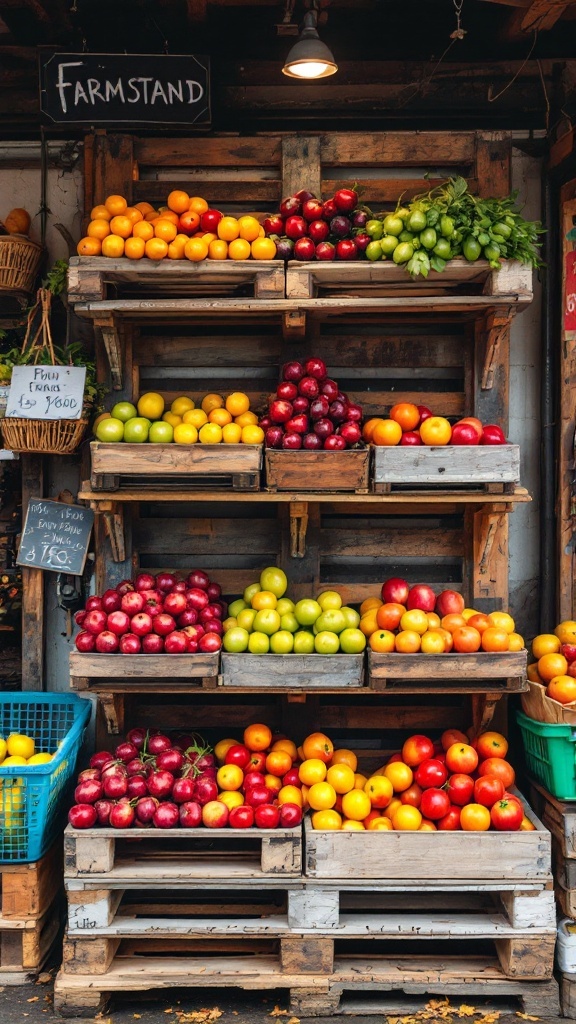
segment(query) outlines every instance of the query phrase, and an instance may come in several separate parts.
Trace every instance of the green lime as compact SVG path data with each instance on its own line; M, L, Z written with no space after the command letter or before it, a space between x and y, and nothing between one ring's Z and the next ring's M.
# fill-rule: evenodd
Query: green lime
M382 252L385 256L391 255L399 243L399 241L397 237L393 235L386 235L381 239L380 244Z
M419 234L420 241L423 247L428 250L432 250L436 244L437 240L437 234L435 229L431 227L428 227Z
M369 261L376 261L382 259L383 252L382 250L381 241L375 239L369 243L365 250L366 256Z
M439 238L433 250L435 255L445 260L449 260L451 257L451 250L450 243L447 238Z
M366 224L365 231L367 235L374 240L381 239L383 232L383 226L382 221L375 219L371 219Z
M411 243L407 242L401 242L395 249L392 255L393 261L397 264L402 264L407 262L414 256L414 249Z
M471 262L477 260L481 254L481 247L478 241L472 236L468 236L465 240L463 246L463 252L466 259Z
M403 230L398 237L400 242L412 242L414 238L414 233L407 230Z
M383 223L384 233L392 235L399 236L404 229L404 222L400 217L391 214L386 216Z
M421 210L414 210L411 214L408 220L407 225L408 229L414 233L418 233L424 230L427 225L426 215Z

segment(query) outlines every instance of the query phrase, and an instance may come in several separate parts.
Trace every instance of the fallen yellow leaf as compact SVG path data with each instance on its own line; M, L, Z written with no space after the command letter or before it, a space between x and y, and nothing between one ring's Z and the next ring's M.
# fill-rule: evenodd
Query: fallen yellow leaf
M517 1011L516 1016L523 1020L530 1021L537 1021L541 1018L535 1016L531 1016L523 1012Z
M279 1005L275 1005L272 1011L268 1014L272 1017L286 1016L290 1016L289 1011L280 1009Z

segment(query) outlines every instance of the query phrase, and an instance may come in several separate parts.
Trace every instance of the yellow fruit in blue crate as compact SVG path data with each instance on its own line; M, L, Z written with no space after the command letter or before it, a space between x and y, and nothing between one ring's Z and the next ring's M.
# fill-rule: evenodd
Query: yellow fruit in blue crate
M22 827L24 822L24 817L25 797L21 779L16 779L17 785L9 786L5 786L0 792L0 819L5 830Z
M28 765L36 765L45 764L51 761L54 755L47 753L36 753L26 761Z
M6 757L2 763L2 767L22 766L27 764L27 759L22 756L18 755L11 755Z
M10 756L16 755L22 757L25 761L34 754L35 750L34 739L24 734L13 733L8 736L7 743L7 751Z
M4 762L7 752L7 744L5 740L0 736L0 763Z

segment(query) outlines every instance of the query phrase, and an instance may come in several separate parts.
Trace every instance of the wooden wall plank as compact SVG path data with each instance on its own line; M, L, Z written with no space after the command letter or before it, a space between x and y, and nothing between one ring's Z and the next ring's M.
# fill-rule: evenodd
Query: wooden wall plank
M576 498L574 488L574 463L576 447L575 435L576 425L576 332L566 330L561 324L560 366L559 455L557 492L558 596L558 610L559 620L570 619L574 617L575 587L575 555L573 546L576 526ZM562 249L562 317L565 303L566 255L575 247L566 237L576 221L576 179L563 186L561 193L561 207L560 214Z
M40 569L22 567L22 690L27 691L44 689L44 646L45 640L44 571ZM44 497L44 461L41 455L22 455L22 509L24 518L31 497Z
M341 133L331 133L321 137L321 155L323 167L351 166L412 167L434 165L473 165L475 157L475 134L471 132L381 132L368 135L353 132Z
M135 140L134 155L140 166L148 165L152 167L174 166L239 167L264 166L281 166L281 140L279 136L237 137L224 136L197 139L191 138L143 138Z
M512 139L511 134L506 132L493 132L491 133L478 133L476 143L476 173L479 194L483 197L502 197L509 194L511 187L511 161Z

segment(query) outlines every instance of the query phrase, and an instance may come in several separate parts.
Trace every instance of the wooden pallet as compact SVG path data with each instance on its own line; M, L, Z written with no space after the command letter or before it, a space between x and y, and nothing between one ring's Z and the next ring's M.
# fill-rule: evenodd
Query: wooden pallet
M189 296L193 298L250 296L256 298L285 298L285 267L282 261L209 261L194 263L187 260L159 262L146 259L136 262L127 258L87 257L73 256L70 260L68 275L68 301L77 303L117 298L121 299L136 294L140 297L168 298Z
M15 919L37 920L43 916L62 888L63 864L62 844L59 839L39 861L30 863L0 864L0 928L4 921Z
M65 877L105 876L109 880L125 871L128 864L136 879L154 869L158 876L181 877L194 881L210 878L227 879L298 876L302 874L302 828L260 830L226 829L215 832L205 828L160 830L137 828L123 834L112 828L75 830L68 826L64 835Z
M424 690L443 692L495 693L502 695L506 693L521 692L527 689L526 677L527 651L500 653L479 652L474 654L461 654L451 653L442 655L378 653L368 649L367 658L367 682L373 690L390 690L396 693L412 693Z
M222 444L214 445L197 443L192 445L166 444L136 444L91 442L90 446L91 462L91 486L96 490L116 491L124 487L139 486L159 488L173 487L182 490L214 488L219 487L243 491L257 491L260 487L260 477L263 461L262 445L234 444Z
M538 782L531 780L530 785L530 800L533 804L547 829L551 832L563 857L568 860L576 860L576 802L562 801L553 796Z
M473 956L440 957L428 956L382 957L336 957L332 975L292 974L279 971L276 957L254 953L246 956L208 957L202 952L199 957L140 956L133 954L116 955L105 975L96 977L91 973L73 975L61 970L56 980L54 995L55 1010L64 1016L88 1016L104 1009L113 994L177 988L238 988L251 991L268 991L280 988L290 989L290 1010L302 1016L330 1016L339 1013L343 997L353 993L355 999L364 994L404 992L408 994L458 996L470 1002L514 996L519 999L524 1012L534 1015L549 1015L559 1011L557 982L508 979L494 958ZM357 1013L357 1005L347 1012Z
M576 1019L576 975L565 973L560 975L560 993L562 1012L562 1016L569 1019Z
M311 654L307 655L291 654L276 654L252 655L247 653L237 654L223 652L221 658L221 684L223 688L255 690L260 689L309 690L350 690L362 688L364 684L364 656L360 654L348 654L340 653L333 655Z
M59 934L64 915L62 899L58 896L41 916L31 919L17 918L0 918L0 985L23 984L40 971L47 959Z
M470 490L482 490L488 493L513 493L520 478L520 450L518 445L480 446L462 446L452 445L435 447L422 445L414 447L402 446L373 446L373 491L379 494L387 494L405 489L426 491L432 488L456 488Z
M265 472L266 486L269 491L305 491L353 492L357 494L365 494L369 491L370 448L359 448L339 452L323 451L289 451L265 449Z

